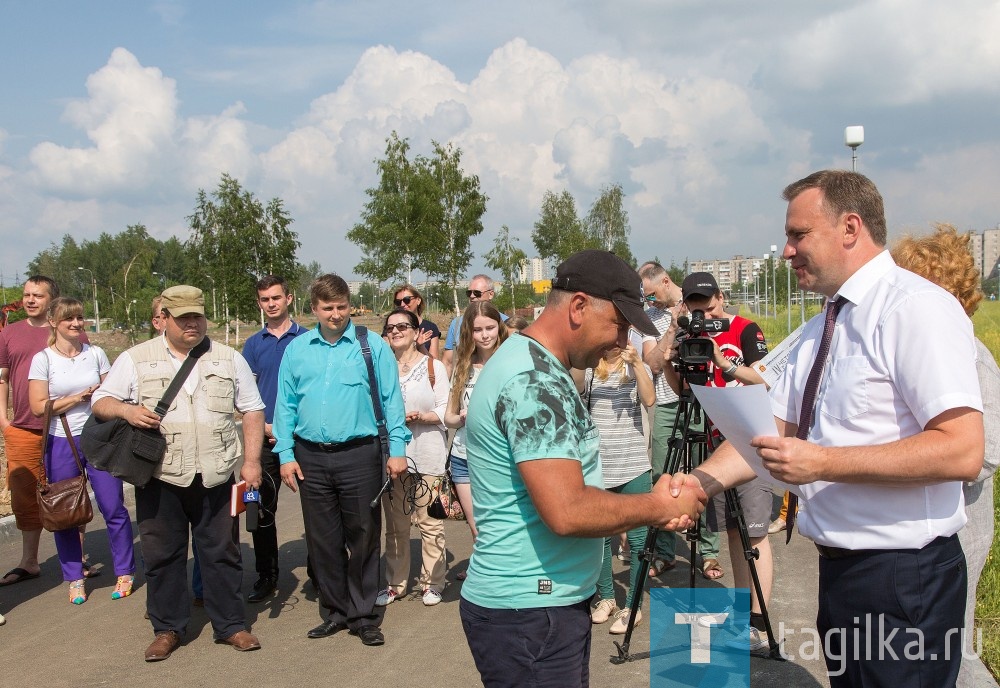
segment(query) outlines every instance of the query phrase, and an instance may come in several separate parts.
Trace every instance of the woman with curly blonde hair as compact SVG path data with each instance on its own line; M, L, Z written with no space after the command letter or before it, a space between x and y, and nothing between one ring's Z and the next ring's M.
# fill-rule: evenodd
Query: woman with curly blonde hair
M995 685L988 671L974 651L974 618L978 581L992 544L994 531L993 496L993 474L1000 463L1000 369L987 347L977 337L977 369L984 408L985 450L983 466L976 480L963 486L967 524L958 534L967 560L968 586L963 646L964 650L957 686ZM971 319L984 295L980 289L980 276L969 249L971 239L968 234L959 234L952 225L939 223L932 234L921 237L903 237L890 252L897 264L937 284L954 295Z

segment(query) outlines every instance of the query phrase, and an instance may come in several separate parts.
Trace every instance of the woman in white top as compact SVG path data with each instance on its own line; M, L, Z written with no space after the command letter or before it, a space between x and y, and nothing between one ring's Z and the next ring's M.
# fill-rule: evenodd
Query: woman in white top
M411 517L419 529L422 543L422 561L419 581L424 605L433 606L440 602L446 571L444 522L428 515L427 508L435 498L445 477L446 441L447 430L442 421L448 394L447 371L441 362L428 357L417 348L420 321L414 312L399 308L388 315L383 333L396 357L407 425L413 436L406 449L411 464L409 472L400 478L393 479L391 492L381 499L385 516L385 545L387 588L380 592L376 602L377 606L386 606L405 593L410 569L410 527Z
M444 423L449 427L457 429L451 451L451 476L473 537L477 536L474 517L468 464L466 456L465 425L468 403L481 370L492 355L508 336L507 329L503 325L499 311L488 301L471 302L464 312L461 324L458 344L454 358L454 374Z
M81 303L75 299L57 298L49 306L49 323L52 329L48 347L33 357L29 372L29 398L32 412L39 417L44 415L47 402L53 399L52 418L48 430L49 438L43 459L49 483L78 476L80 472L70 444L75 443L100 511L105 519L117 581L112 600L131 595L135 569L131 521L124 503L122 481L88 464L79 446L79 437L84 424L91 414L90 399L109 371L110 364L103 350L80 341L84 326ZM69 584L69 599L74 604L83 604L87 598L84 583L81 536L77 527L53 533L64 578ZM66 419L72 437L67 437L61 419L62 414Z

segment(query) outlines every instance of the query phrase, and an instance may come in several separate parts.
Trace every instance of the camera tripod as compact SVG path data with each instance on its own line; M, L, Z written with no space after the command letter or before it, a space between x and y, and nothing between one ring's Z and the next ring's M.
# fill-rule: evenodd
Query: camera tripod
M702 411L689 386L685 385L679 396L678 412L673 425L664 471L672 475L679 470L687 474L704 461L710 452L711 440L708 430L711 422L705 417L705 431L692 430L692 426L701 424ZM726 510L731 519L736 521L744 557L748 563L752 581L764 622L769 644L768 658L784 661L779 644L774 635L765 603L755 562L760 553L751 543L747 525L737 491L731 488L725 491ZM650 526L639 560L642 564L635 581L626 632L621 643L614 641L619 657L612 657L612 662L621 664L632 660L629 647L650 566L655 558L655 545L660 529ZM686 538L690 545L690 589L696 588L696 559L700 528L700 519L686 533Z

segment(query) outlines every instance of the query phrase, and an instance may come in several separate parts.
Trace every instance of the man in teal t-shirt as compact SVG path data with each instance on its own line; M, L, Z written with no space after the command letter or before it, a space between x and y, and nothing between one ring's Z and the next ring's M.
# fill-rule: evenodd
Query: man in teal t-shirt
M589 599L595 591L605 536L646 525L672 530L685 528L702 512L706 498L702 491L685 489L675 498L669 493L669 475L650 494L624 495L603 491L599 455L599 436L578 396L568 369L594 367L606 351L625 345L630 326L650 335L656 330L643 311L639 277L626 263L607 251L589 250L575 254L558 267L545 310L519 337L509 339L484 367L471 398L467 418L467 451L478 534L459 608L467 638L484 686L536 686L581 687L589 685L590 618Z

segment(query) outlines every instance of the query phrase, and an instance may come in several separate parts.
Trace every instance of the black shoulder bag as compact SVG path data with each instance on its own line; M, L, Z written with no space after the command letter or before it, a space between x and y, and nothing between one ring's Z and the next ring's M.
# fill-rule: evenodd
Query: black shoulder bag
M376 508L383 493L390 489L391 481L387 474L387 461L390 455L388 430L380 397L378 383L374 367L372 352L368 339L368 328L363 326L356 326L356 335L366 364L369 380L370 393L372 400L380 447L382 477L383 481L382 488L370 504L371 508Z
M120 417L103 422L92 414L81 432L81 446L89 462L96 467L137 487L144 487L152 477L154 471L163 459L166 449L166 439L158 429L136 428ZM207 336L192 349L154 409L155 413L162 419L199 358L211 348L210 340Z

